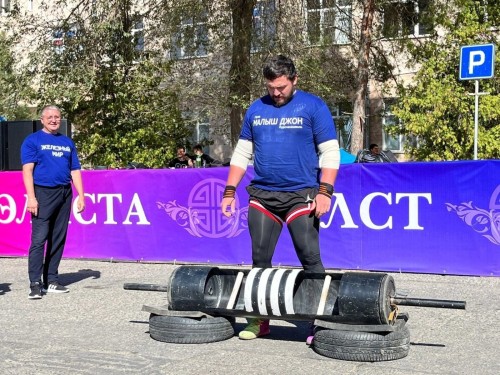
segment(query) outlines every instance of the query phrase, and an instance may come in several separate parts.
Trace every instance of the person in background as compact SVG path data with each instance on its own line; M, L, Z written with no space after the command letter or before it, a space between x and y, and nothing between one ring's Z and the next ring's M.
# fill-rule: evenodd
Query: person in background
M386 162L390 162L390 161L386 155L381 151L378 145L373 143L374 144L370 144L368 153L365 152L362 156L360 162L365 163L375 163Z
M325 273L320 254L319 241L319 219L330 210L332 197L340 162L339 146L332 116L325 102L315 95L296 89L298 77L293 61L279 54L267 62L262 70L268 94L252 103L245 115L240 136L231 160L229 173L221 204L222 213L229 218L235 213L235 192L245 173L250 161L254 155L254 177L247 190L250 195L248 217L248 222L252 245L253 267L272 268L272 259L284 222L288 227L296 253L306 273ZM270 333L269 320L252 318L238 336L242 339L253 339Z
M207 154L204 153L201 145L197 144L199 145L194 146L193 149L194 156L193 157L193 161L194 165L196 168L209 166L216 161L215 160Z
M61 112L58 107L52 105L42 108L41 117L42 129L26 137L21 147L22 174L27 196L27 210L31 215L32 229L28 260L28 270L30 285L29 299L42 299L42 293L68 293L68 289L59 283L58 276L58 269L63 254L72 204L72 182L78 194L77 203L77 212L82 212L85 207L84 190L80 171L81 167L75 146L72 140L58 132L61 124Z
M193 163L190 157L186 154L186 150L184 146L180 146L178 147L177 148L177 157L170 161L169 164L169 168L184 168L193 167Z

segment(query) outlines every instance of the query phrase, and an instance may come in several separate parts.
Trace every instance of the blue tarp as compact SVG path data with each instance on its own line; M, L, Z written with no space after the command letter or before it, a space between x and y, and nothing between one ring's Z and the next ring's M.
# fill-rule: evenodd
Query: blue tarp
M342 148L341 147L340 152L341 164L347 164L354 163L356 158L356 156L349 153Z

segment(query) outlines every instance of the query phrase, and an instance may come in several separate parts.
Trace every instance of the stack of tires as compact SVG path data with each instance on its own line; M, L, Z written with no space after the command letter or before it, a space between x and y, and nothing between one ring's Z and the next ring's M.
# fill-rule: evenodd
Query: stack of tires
M410 334L407 326L402 326L399 330L387 333L379 333L348 331L329 329L320 329L315 333L312 345L313 350L320 355L335 359L362 362L374 362L396 360L408 356L410 345ZM151 314L149 321L150 336L154 339L162 342L182 344L196 344L217 342L229 339L234 336L234 319L230 317L213 317L191 318Z

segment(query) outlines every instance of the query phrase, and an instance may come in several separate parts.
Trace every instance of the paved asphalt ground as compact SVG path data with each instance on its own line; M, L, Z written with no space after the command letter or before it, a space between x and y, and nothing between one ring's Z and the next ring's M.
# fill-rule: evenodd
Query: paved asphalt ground
M30 375L83 374L365 374L500 374L500 278L463 277L413 274L393 274L398 292L408 292L410 297L458 300L467 301L467 310L455 310L407 307L401 306L401 310L410 313L408 324L411 336L411 345L408 357L395 361L368 363L334 360L317 354L305 344L307 323L272 320L271 336L250 341L240 341L237 336L225 341L208 344L168 344L151 339L148 332L148 313L141 311L143 305L160 306L166 304L166 293L124 290L123 285L128 282L165 284L175 266L164 264L124 263L63 259L60 269L60 281L71 289L68 294L44 296L41 300L28 300L27 258L0 258L0 374ZM237 319L236 332L243 328L243 320Z

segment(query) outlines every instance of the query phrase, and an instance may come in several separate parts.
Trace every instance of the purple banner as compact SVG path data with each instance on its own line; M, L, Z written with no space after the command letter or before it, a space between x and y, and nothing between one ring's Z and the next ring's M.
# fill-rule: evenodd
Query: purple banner
M322 217L320 238L323 260L327 268L475 275L500 276L500 160L488 161L417 163L350 164L341 166L331 213ZM237 214L229 220L221 214L219 206L228 170L228 168L182 169L83 171L87 208L82 214L77 214L75 205L71 218L65 257L77 258L251 265L251 245L247 226L248 198L245 188L250 182L253 172L251 167L237 192ZM21 172L0 172L0 256L27 256L30 239L30 218L26 213L26 200ZM274 265L299 266L288 231L284 227L274 258Z

